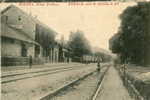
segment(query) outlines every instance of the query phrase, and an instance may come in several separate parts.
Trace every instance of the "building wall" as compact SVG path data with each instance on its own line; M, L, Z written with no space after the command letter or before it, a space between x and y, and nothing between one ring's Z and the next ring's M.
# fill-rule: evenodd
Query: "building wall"
M36 45L30 44L26 44L27 46L27 56L31 56L34 57L34 56L35 52L34 54L35 46Z
M58 62L59 52L59 48L57 47L55 47L53 53L54 57L53 55L54 62Z
M1 40L2 38L1 47L1 60L2 66L9 66L24 65L28 65L29 63L28 61L29 57L27 56L32 55L30 56L34 57L34 44L32 44L18 40L7 38L2 37ZM22 53L23 48L22 44L24 44L27 51L27 52L26 56L23 56ZM38 63L42 63L42 60L41 62L37 60L38 61L34 61L36 65L37 62Z
M18 41L23 41L20 44L19 42L13 43L8 42L9 40L5 42L3 38L2 45L3 45L2 47L3 51L2 56L21 56L21 44L22 43L26 44L27 50L27 56L32 55L34 58L35 54L35 44L34 46L31 42L35 40L35 35L36 23L34 19L29 15L28 15L20 9L12 5L13 6L10 6L8 10L7 10L3 13L2 13L1 17L2 21L1 32L2 32L2 36L13 38L14 40L16 39ZM12 48L12 50L9 50L9 48ZM8 48L7 49L7 50L4 49ZM15 30L16 29L18 30Z
M2 37L1 48L1 53L2 57L10 56L11 57L22 57L22 44L24 44L26 49L27 49L27 56L32 55L30 56L34 57L34 44L29 43L18 40L13 39L9 38L6 38Z
M49 54L49 62L54 63L58 62L59 60L59 49L56 45L55 47L50 49Z
M13 56L18 57L16 56L21 56L21 46L19 42L20 41L14 41L16 40L12 41L10 40L6 40L2 42L1 43L1 53L2 57L7 56Z
M35 22L31 16L30 16L25 13L20 9L12 5L13 6L9 6L11 7L9 10L5 11L6 12L2 14L2 21L6 21L7 24L12 25L12 26L17 28L24 32L34 40L35 38Z
M25 45L25 47L27 50L27 55L23 55L24 57L28 56L27 57L31 55L31 56L37 58L42 57L46 57L46 60L53 62L58 62L59 51L57 46L55 46L53 50L48 53L49 52L48 49L50 48L41 48L40 46L40 53L34 52L38 49L35 49L35 44L33 44L33 41L35 41L39 43L40 45L44 45L45 44L40 44L41 41L39 41L43 39L39 38L36 38L37 34L39 34L39 37L42 37L41 34L50 34L49 37L52 42L54 42L56 32L55 32L42 24L37 22L33 17L29 15L24 12L19 8L12 5L2 13L1 17L3 25L2 26L2 34L1 36L10 38L11 39L16 41L14 42L8 42L10 41L9 38L6 42L6 40L2 41L2 56L5 57L9 56L16 57L22 57L22 45ZM35 56L36 54L36 57Z

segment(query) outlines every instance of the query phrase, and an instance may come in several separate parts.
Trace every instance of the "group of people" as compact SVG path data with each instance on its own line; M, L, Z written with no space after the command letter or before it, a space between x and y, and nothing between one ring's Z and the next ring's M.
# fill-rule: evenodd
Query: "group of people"
M100 64L102 61L103 60L99 57L97 60L97 71L100 71L101 69L101 65ZM29 56L29 67L31 68L33 63L32 58L32 56Z

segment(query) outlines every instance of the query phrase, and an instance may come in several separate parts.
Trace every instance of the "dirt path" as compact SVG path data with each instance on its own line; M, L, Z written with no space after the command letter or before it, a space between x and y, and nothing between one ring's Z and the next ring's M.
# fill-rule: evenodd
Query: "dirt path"
M133 100L129 95L128 91L126 89L123 85L122 81L117 71L114 67L110 67L104 78L102 86L99 94L98 95L96 100Z

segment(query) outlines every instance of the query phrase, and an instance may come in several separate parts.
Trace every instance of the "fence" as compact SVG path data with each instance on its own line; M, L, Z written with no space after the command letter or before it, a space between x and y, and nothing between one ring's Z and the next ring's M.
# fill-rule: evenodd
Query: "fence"
M123 70L121 68L117 67L118 70L120 75L123 80L123 82L125 86L128 90L131 96L132 97L136 99L134 100L150 100L150 84L148 84L144 82L143 81L136 78L131 75Z
M29 57L1 57L1 65L4 66L15 66L22 65L20 66L25 65L29 65ZM44 63L44 59L40 58L33 58L32 60L32 64L35 64L33 65L38 64L43 64Z

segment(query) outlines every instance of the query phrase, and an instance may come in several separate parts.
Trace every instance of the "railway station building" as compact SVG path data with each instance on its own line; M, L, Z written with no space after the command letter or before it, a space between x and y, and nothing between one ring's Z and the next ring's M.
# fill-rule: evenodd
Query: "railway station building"
M46 25L42 23L37 19L21 10L21 9L13 5L8 6L8 7L1 11L1 41L1 61L2 66L4 66L27 65L29 62L29 56L32 56L33 62L33 64L53 63L61 62L65 62L65 54L67 49L61 46L61 44L60 44L55 41L55 37L58 33Z
M38 47L40 51L42 51L40 44L35 41L35 23L33 19L23 12L23 11L12 5L4 9L1 13L1 41L1 47L2 65L26 65L28 61L28 58L26 57L30 56L34 57L35 56L37 52L35 52L37 47ZM42 54L40 53L42 52L38 52L39 57Z

